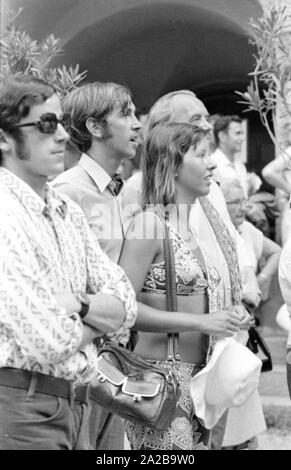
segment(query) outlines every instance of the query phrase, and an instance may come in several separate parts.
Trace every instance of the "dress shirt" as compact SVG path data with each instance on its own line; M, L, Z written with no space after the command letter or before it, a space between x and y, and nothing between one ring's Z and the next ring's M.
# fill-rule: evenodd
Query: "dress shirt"
M13 367L28 370L33 370L80 383L85 383L94 378L97 358L95 346L91 343L79 348L83 333L83 326L79 315L75 313L68 315L64 308L59 308L55 296L59 292L85 291L90 294L108 294L116 297L122 302L125 312L125 321L116 334L119 342L126 344L130 333L129 328L134 324L137 312L137 307L134 292L128 279L121 268L112 263L100 248L89 227L84 215L78 206L68 198L60 196L54 189L47 185L45 202L26 183L4 168L0 168L1 221L0 232L0 264L1 268L0 287L0 367Z
M78 164L70 169L59 175L52 183L55 188L60 192L68 196L78 204L85 214L90 226L97 238L101 247L113 262L118 262L124 238L121 214L121 201L120 196L116 197L109 188L111 181L111 177L99 164L86 154L82 154L81 158Z
M214 172L214 179L220 183L224 179L232 179L238 181L242 187L246 198L248 197L247 171L245 165L241 161L235 160L232 163L225 154L218 148L217 148L211 156L212 160L216 163L217 167Z

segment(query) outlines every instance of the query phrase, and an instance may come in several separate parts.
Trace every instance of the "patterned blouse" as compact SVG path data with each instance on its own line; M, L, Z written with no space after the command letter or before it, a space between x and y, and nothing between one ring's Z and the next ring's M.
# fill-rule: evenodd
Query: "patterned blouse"
M46 203L25 183L6 169L0 168L1 223L0 228L0 367L12 367L40 372L80 383L88 382L93 377L97 359L95 346L91 343L78 350L83 335L83 325L77 312L70 315L56 304L55 294L61 292L85 291L90 294L108 294L116 297L122 302L125 312L125 320L119 330L112 335L118 342L125 344L129 340L130 328L136 321L137 307L134 290L122 269L109 260L94 237L80 208L68 198L61 196L51 187L47 186Z
M176 277L176 294L185 296L194 295L205 294L207 290L208 284L207 275L204 268L201 264L196 256L192 254L192 253L178 233L170 223L167 223L169 230L169 235L172 244L175 263ZM166 283L165 260L158 263L152 263L147 274L144 285L142 289L142 293L155 293L166 294Z
M209 308L210 312L221 310L222 306L220 297L218 291L218 285L220 281L220 276L217 270L212 264L208 263L201 251L201 255L204 259L205 267L204 267L182 238L174 227L168 221L167 223L169 230L169 236L172 243L176 274L176 294L184 296L193 296L201 294L207 294L209 302ZM146 276L144 284L141 292L146 293L166 294L166 282L165 261L157 263L152 263Z

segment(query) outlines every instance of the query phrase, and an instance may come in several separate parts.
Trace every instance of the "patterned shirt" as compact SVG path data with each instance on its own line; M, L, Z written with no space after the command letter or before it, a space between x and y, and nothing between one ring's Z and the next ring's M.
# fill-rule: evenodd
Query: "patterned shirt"
M114 338L125 345L129 338L129 328L134 324L137 312L136 300L132 286L121 268L114 264L101 249L90 229L83 213L73 201L60 195L52 188L47 186L45 202L24 182L2 167L0 173L1 222L0 235L0 367L12 367L40 372L80 383L88 382L93 377L97 359L95 346L91 343L79 348L83 332L83 325L77 312L70 315L64 309L58 307L55 297L55 293L66 292L85 291L90 294L108 294L116 297L122 302L126 314L124 322L118 331L114 333Z

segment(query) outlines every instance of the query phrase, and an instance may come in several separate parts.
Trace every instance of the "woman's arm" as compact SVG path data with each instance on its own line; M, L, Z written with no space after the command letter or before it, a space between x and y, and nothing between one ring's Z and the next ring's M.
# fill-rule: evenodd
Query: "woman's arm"
M290 268L291 264L291 239L290 237L282 249L282 253L280 259L278 273L279 282L282 295L287 307L289 315L291 319L291 272Z
M286 179L284 173L286 169L286 165L283 156L279 156L279 157L272 161L262 169L262 175L269 184L290 194L291 193L291 189L290 185Z
M119 264L124 270L132 284L138 298L145 281L146 276L151 264L154 262L158 255L163 253L163 242L164 228L159 218L152 212L142 212L135 217L130 226L126 234L122 252L120 257Z
M256 308L259 304L261 300L261 289L257 280L255 272L253 266L245 266L242 272L241 270L243 291L242 294L243 301L251 305Z
M276 272L278 268L281 251L281 247L276 243L264 236L263 239L263 243L262 256L266 259L266 263L257 277L258 282L263 294L265 290L269 288L269 285L272 277ZM265 295L262 295L263 300Z
M193 331L197 331L208 335L213 334L219 336L231 336L243 326L243 322L238 313L231 310L224 310L207 315L203 314L184 313L178 312L168 312L155 309L142 303L138 302L138 315L134 329L145 332L162 333L186 332Z

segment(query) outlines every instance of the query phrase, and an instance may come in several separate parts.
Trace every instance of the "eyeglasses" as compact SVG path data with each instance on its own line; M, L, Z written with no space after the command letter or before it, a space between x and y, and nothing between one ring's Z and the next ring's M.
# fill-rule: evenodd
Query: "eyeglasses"
M209 116L205 115L198 114L194 114L189 118L187 122L203 129L204 130L208 130L212 129L212 125L209 121Z
M240 199L236 200L232 200L226 201L226 204L229 205L243 206L247 203L247 199Z
M62 118L58 119L54 113L47 113L40 116L39 121L25 123L21 124L16 124L12 127L18 128L21 127L36 126L40 132L46 134L53 134L56 132L58 124L61 124L67 132L71 128L71 118L70 114L64 114Z

